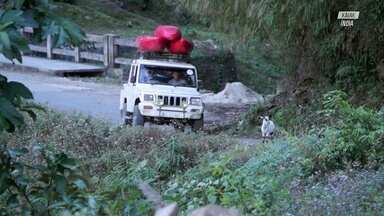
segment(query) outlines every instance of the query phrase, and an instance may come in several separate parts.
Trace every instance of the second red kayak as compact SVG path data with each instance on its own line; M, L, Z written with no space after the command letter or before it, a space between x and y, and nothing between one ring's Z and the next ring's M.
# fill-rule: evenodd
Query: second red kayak
M158 26L155 30L154 35L160 38L162 38L168 41L169 42L176 41L182 38L182 34L178 27L169 25L160 25L162 26Z
M166 45L166 41L164 39L154 36L139 36L136 41L138 48L141 52L161 52L165 49Z
M168 48L169 52L173 54L184 55L189 55L193 48L193 43L187 39L181 38L180 40L176 41L173 42L169 44L167 48Z

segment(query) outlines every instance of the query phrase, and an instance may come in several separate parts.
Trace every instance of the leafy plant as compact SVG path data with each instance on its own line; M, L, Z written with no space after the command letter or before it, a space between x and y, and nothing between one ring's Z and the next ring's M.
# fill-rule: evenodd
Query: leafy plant
M34 153L41 153L41 161L30 161L26 159L28 151L26 148L8 148L7 145L0 143L0 207L2 214L31 215L70 214L75 213L96 215L96 199L84 193L87 188L87 184L80 171L78 163L63 153L54 154L38 147L34 148ZM49 1L37 1L13 0L11 1L3 1L0 11L0 53L12 61L15 59L22 63L22 53L28 50L27 42L22 36L19 29L25 27L33 27L41 38L51 34L55 39L57 46L66 43L80 43L84 36L83 32L74 24L64 19L55 16ZM20 128L25 125L23 113L27 113L32 119L36 119L36 109L43 109L37 105L33 105L27 100L32 100L33 96L29 89L19 82L9 82L6 77L0 75L0 134L5 135L6 132L15 132L16 128Z
M18 82L13 81L9 82L6 77L0 75L0 133L4 131L14 132L16 127L21 127L24 123L24 118L20 111L27 113L34 119L36 118L36 114L34 112L39 106L28 103L23 99L33 99L33 96L29 89L22 84Z
M27 42L18 29L25 27L33 27L41 38L51 35L53 36L57 47L66 43L75 44L80 43L84 37L84 34L78 26L65 19L56 16L52 11L52 7L48 1L35 1L14 0L3 2L0 11L0 52L7 58L11 60L15 59L22 63L22 57L21 53L28 50ZM0 75L0 132L4 130L11 132L17 127L21 126L24 122L23 117L19 111L24 111L34 117L32 106L23 104L22 99L33 99L32 94L25 86L17 82L8 82L6 77Z
M356 108L346 101L346 94L340 91L333 91L325 95L324 100L324 113L333 119L334 125L335 123L334 129L328 129L325 131L324 138L325 143L327 143L321 154L325 160L328 168L332 168L345 165L344 163L353 162L359 162L361 165L374 164L383 160L383 153L384 149L381 140L384 135L384 128L383 119L375 112L369 109L362 107L358 107Z
M7 215L16 214L40 215L61 214L72 214L76 213L96 215L97 211L96 198L87 194L88 184L79 168L77 161L62 153L55 154L44 149L39 146L34 146L32 153L41 157L37 161L32 163L25 160L28 150L24 148L18 149L1 149L0 174L0 210Z
M238 125L237 127L238 127L239 132L244 133L255 132L253 131L258 130L259 131L261 123L260 118L264 113L266 109L264 106L258 105L253 105L248 111L242 115L241 120Z

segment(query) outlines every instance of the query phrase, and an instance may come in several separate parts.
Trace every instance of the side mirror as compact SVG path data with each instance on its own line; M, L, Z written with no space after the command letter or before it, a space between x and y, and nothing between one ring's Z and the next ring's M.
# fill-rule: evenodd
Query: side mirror
M197 84L198 86L197 91L200 91L200 86L202 82L202 80L197 80Z

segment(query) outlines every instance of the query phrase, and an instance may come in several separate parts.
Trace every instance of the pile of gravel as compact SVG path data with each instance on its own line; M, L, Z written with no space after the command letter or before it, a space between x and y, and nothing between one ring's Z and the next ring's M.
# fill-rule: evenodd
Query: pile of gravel
M224 89L220 92L216 94L212 93L203 94L202 98L204 102L204 103L209 104L209 103L216 104L228 104L232 105L251 104L262 104L266 101L265 100L263 96L255 92L254 91L243 84L239 82L235 82L231 83L227 83Z

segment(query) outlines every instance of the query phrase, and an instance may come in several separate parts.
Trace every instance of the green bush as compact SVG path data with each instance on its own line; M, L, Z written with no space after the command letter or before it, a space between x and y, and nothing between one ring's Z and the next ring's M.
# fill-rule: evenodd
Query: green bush
M249 153L252 157L247 161L243 161L233 156L236 152L230 152L217 158L212 158L172 180L168 184L165 197L170 200L178 202L185 213L199 206L209 204L217 204L229 207L235 207L242 211L243 215L266 215L283 213L286 208L285 204L289 199L287 186L298 170L296 166L290 166L296 162L294 151L289 151L289 145L285 143L275 143L272 145L264 146L260 146L255 150L251 148L245 148L241 150Z
M384 119L376 112L364 107L353 107L346 99L345 93L338 91L332 91L324 96L323 110L321 112L325 117L329 119L330 127L323 129L318 136L320 136L317 142L320 143L321 148L316 159L317 164L321 170L325 170L343 168L352 163L357 163L362 166L370 165L375 166L382 163L384 159L384 146L383 142L384 132Z
M99 210L100 206L97 206L97 201L96 197L89 193L88 184L83 174L77 161L62 153L55 154L44 149L39 146L34 146L33 150L30 154L38 155L39 160L29 161L24 158L29 151L25 148L18 149L1 146L0 153L0 209L3 215L39 215L62 214L83 214L96 215Z
M241 133L250 133L260 129L261 122L260 117L264 115L265 109L266 111L265 107L258 105L254 105L245 113L241 116L241 119L238 125L237 126L238 131Z
M231 145L237 144L224 135L208 136L200 136L203 134L180 134L170 138L170 139L165 142L154 147L153 153L155 161L155 166L159 173L162 179L171 177L173 174L183 172L188 169L197 165L201 158L203 156L208 153L223 151Z
M323 178L319 181L296 181L294 185L296 193L292 193L294 199L290 212L296 212L297 215L381 215L384 210L384 186L383 182L384 174L384 169L378 170L365 170L343 171L331 174Z

